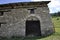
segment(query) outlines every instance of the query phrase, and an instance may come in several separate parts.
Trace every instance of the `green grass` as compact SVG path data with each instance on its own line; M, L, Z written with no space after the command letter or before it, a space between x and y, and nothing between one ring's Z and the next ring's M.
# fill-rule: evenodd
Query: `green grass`
M60 17L53 17L52 20L53 24L54 22L54 27L56 28L60 28ZM59 18L59 20L56 19Z
M55 33L47 37L42 38L38 37L30 38L6 38L8 39L4 38L0 39L1 40L60 40L60 17L53 17L52 20L53 23L55 28ZM59 18L59 20L56 19Z

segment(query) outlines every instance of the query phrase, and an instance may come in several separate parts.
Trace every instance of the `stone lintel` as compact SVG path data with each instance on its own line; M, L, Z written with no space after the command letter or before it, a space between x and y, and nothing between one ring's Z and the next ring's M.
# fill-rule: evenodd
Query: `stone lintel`
M12 10L8 10L0 9L0 12L8 12Z

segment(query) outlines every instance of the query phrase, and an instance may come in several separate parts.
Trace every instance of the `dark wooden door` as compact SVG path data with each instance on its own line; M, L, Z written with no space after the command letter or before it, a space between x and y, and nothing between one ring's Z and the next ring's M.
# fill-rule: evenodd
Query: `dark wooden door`
M31 21L26 21L26 36L31 35L37 36L41 36L41 32L40 25L40 21L39 20L35 21L33 21L29 20Z

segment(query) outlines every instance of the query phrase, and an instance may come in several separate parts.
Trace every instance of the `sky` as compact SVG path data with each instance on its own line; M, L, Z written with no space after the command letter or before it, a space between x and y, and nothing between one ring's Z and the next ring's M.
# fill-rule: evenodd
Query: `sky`
M48 4L48 5L50 12L50 13L54 13L60 11L60 0L51 0L52 1ZM50 1L50 0L0 0L0 4L12 3L17 2L25 2L36 1Z

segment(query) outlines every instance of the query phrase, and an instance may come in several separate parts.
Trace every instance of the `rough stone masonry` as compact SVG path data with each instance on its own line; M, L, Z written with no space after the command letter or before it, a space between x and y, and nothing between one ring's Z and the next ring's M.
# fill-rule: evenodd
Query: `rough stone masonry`
M27 36L31 37L34 36L32 37L37 36L46 36L52 34L54 32L54 28L49 14L49 9L47 5L50 1L41 1L39 2L24 2L12 3L4 4L0 4L0 36L3 37L10 37L15 36L26 37Z

